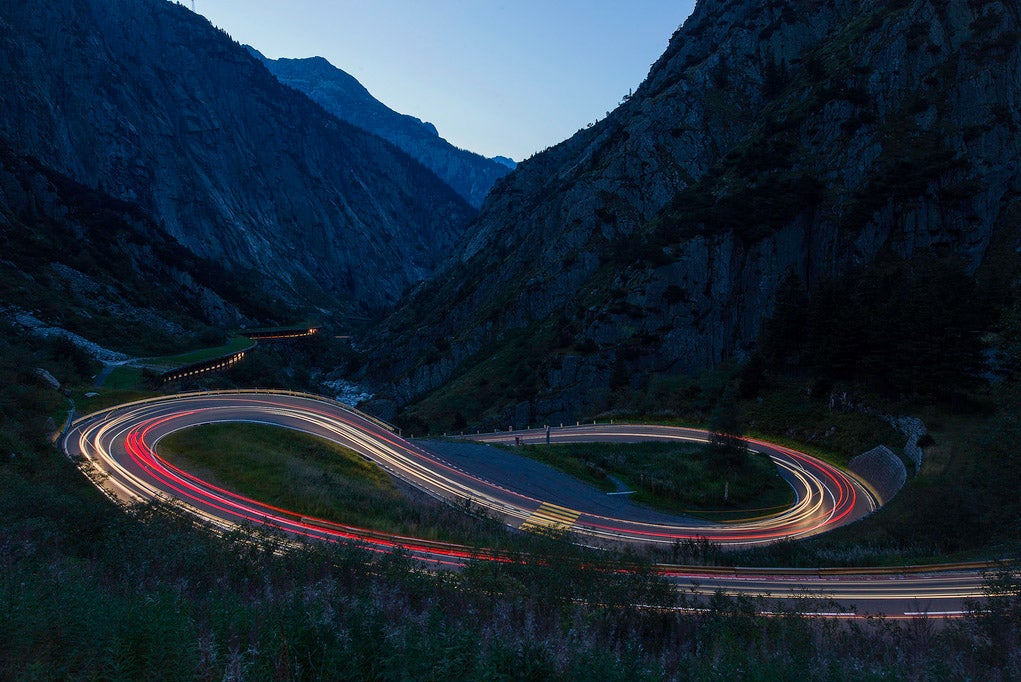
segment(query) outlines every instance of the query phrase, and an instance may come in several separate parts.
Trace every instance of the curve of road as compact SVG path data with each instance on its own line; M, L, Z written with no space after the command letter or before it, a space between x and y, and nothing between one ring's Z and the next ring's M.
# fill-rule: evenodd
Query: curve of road
M225 531L241 524L263 524L295 536L329 541L356 540L383 552L399 545L421 560L455 567L474 557L506 561L510 558L459 545L395 536L303 516L224 490L165 461L158 454L159 439L172 432L204 423L242 421L266 423L310 433L351 448L409 485L459 506L470 503L515 528L566 530L592 544L659 544L699 538L730 546L746 546L814 535L858 519L875 510L875 501L860 482L842 470L797 451L765 442L749 441L752 448L770 456L795 491L795 504L778 513L729 524L678 517L665 522L613 517L524 494L512 480L487 480L463 464L458 466L398 436L384 426L336 402L302 394L262 391L186 394L124 405L76 420L62 441L65 453L84 462L94 481L110 496L126 504L156 499L172 501L188 512ZM780 599L808 596L828 600L861 613L883 613L894 616L963 614L966 601L982 597L982 565L955 566L954 570L900 569L896 572L817 569L810 571L755 569L717 569L662 565L659 571L696 596L720 591L727 594L766 595ZM548 436L553 442L576 441L707 440L705 431L661 426L592 426L553 429ZM546 432L534 431L473 436L483 442L545 442ZM812 607L812 612L827 615L831 612Z

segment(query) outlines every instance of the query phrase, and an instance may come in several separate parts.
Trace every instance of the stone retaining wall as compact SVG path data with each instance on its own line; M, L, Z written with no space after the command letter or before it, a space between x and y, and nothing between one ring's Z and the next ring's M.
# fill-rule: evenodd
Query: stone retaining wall
M888 503L905 484L907 476L906 468L902 460L887 447L880 445L867 452L857 456L850 461L848 469L866 483L877 497L880 505Z

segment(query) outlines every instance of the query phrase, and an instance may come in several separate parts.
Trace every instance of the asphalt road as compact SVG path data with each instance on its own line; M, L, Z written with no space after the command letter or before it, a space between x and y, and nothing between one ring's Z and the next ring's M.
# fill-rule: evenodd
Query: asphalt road
M497 451L474 457L461 444L441 446L448 453L440 456L335 402L304 395L268 392L233 392L183 395L122 406L77 420L61 442L69 457L81 458L94 481L112 497L128 504L154 499L169 500L218 528L231 529L240 524L264 524L297 536L333 541L356 540L383 551L399 545L421 560L454 567L479 554L463 546L399 537L298 515L221 489L165 462L158 454L159 438L177 430L211 422L242 421L269 423L318 435L355 450L409 485L456 505L475 504L514 528L567 530L588 544L669 544L688 538L704 538L726 546L747 546L814 535L863 517L875 509L874 500L857 480L835 467L788 448L752 440L751 447L769 455L796 492L795 504L779 513L734 523L716 523L654 512L608 496L549 469L535 469L511 453ZM726 594L764 595L810 613L827 615L854 609L859 613L882 613L890 616L959 615L969 600L981 597L982 567L900 569L896 572L814 569L810 571L659 566L660 571L696 600L719 590ZM606 425L551 429L550 441L705 440L706 434L698 430L656 426ZM503 432L472 437L485 442L546 442L545 430Z
M649 522L635 516L623 518L608 517L559 498L555 502L580 513L569 528L574 533L590 537L629 542L670 544L677 540L704 538L725 546L747 546L814 535L858 519L874 511L876 504L863 485L847 473L831 465L789 448L752 440L749 448L770 456L795 492L796 500L791 507L780 512L738 522L714 523L698 519L675 518L665 522ZM588 425L550 429L550 443L569 442L707 441L709 435L705 431L679 427L624 425ZM469 437L480 442L511 444L519 440L523 444L546 442L546 430L536 429L531 431L503 432Z

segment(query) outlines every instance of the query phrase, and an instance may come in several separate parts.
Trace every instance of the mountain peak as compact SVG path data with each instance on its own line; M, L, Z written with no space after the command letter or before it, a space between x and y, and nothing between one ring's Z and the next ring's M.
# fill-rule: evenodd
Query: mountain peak
M432 171L473 206L480 207L494 183L514 167L455 147L442 138L434 125L412 116L395 112L374 98L358 80L321 57L290 59L267 59L256 51L251 50L281 82L307 95L336 117L393 143Z
M232 268L257 271L287 302L363 314L393 305L405 289L433 273L476 212L452 190L397 147L333 117L303 95L283 85L238 44L197 15L165 0L55 0L44 3L3 3L0 54L17 55L0 66L0 135L18 156L33 157L60 174L118 199L136 204L188 251Z
M508 157L502 156L494 156L492 160L505 166L513 170L519 165L512 159Z

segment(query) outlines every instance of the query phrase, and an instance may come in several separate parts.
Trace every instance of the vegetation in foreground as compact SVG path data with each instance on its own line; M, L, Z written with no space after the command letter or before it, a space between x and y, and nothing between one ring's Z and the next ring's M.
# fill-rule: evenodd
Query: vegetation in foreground
M1012 577L1001 580L995 611L954 623L811 620L791 613L770 619L753 615L765 603L716 597L701 612L682 610L687 601L648 572L625 574L589 570L571 546L549 540L547 565L474 564L460 574L424 575L401 553L379 556L355 547L315 544L277 556L278 541L254 530L221 538L180 518L170 509L148 506L127 514L113 507L58 455L44 449L30 465L5 463L0 490L0 649L0 677L7 679L283 679L287 680L398 679L647 680L788 679L1012 679L1021 673L1016 639L1021 632L1021 589Z

